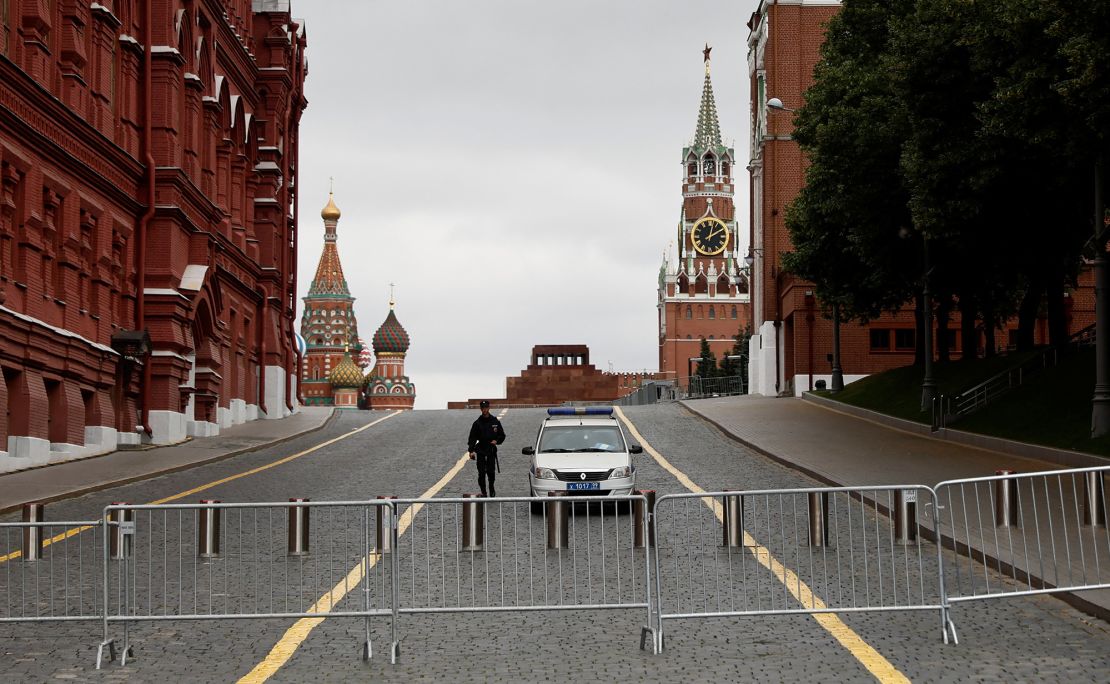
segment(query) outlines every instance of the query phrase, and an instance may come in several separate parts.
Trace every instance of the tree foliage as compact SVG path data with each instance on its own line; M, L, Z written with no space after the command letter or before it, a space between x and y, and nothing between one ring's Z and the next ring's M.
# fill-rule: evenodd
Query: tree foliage
M1092 236L1092 179L1096 162L1107 157L1110 121L1110 4L1104 0L1071 0L1065 4L1035 0L844 0L841 11L832 19L804 106L797 111L795 137L809 159L805 186L787 210L787 224L795 249L783 259L789 271L814 283L823 304L839 303L845 317L864 320L901 306L920 292L925 273L940 313L959 309L965 334L978 339L977 325L988 331L1015 312L1020 314L1023 341L1032 342L1032 320L1047 306L1053 343L1067 332L1062 299L1066 288L1075 284L1082 251Z

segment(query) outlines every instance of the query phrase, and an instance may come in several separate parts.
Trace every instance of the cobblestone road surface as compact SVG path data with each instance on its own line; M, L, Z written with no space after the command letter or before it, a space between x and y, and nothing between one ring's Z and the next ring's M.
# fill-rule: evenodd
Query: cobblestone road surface
M711 681L813 681L873 679L866 667L810 616L695 619L667 622L666 651L657 657L638 648L645 611L628 609L598 612L423 614L402 616L397 627L402 641L400 663L388 663L389 621L380 617L371 621L375 659L361 662L362 619L328 619L315 628L271 681L428 680L453 681L595 681L607 679ZM1051 598L1041 597L962 605L953 610L962 645L943 646L936 612L851 614L843 622L913 681L1105 680L1110 662L1110 629ZM265 658L294 620L144 622L131 628L136 657L123 668L116 662L99 671L93 668L100 626L87 624L0 624L0 673L9 681L227 681L239 679ZM190 494L183 502L215 498L226 502L281 501L297 496L320 500L361 500L382 495L416 497L442 478L463 454L468 427L477 412L425 411L400 414L324 448L275 467ZM677 405L624 409L648 442L705 490L810 487L816 483L749 451ZM323 430L265 451L49 505L48 519L96 519L105 504L115 501L146 503L247 471L345 434L386 414L344 413ZM543 413L538 410L511 410L501 419L510 438L501 449L500 496L527 496L526 457L519 452L534 437ZM686 489L647 454L638 458L638 486L665 494ZM448 583L447 555L436 551L445 574L433 574L433 566L418 561L409 572L416 595ZM455 496L478 489L473 465L468 464L437 496ZM628 524L629 516L592 512L588 523L575 520L595 538L601 526ZM410 534L420 541L431 527L435 506L418 513ZM338 579L353 554L344 546L322 578ZM597 593L606 580L599 571L586 579ZM322 516L316 533L336 527ZM268 578L258 577L258 592L268 591ZM360 599L357 589L340 608ZM768 586L774 581L767 572L759 581ZM490 533L509 520L497 518ZM0 601L20 601L0 592ZM0 583L8 570L0 563Z

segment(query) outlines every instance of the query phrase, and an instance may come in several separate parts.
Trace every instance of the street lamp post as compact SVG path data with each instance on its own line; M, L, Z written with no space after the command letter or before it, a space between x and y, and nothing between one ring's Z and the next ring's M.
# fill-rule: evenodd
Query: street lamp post
M923 287L923 300L924 338L923 342L924 360L924 375L922 386L921 411L931 410L937 391L933 371L933 316L931 295L929 286L931 267L929 258L928 239L923 235L924 272Z
M831 392L838 392L844 389L843 374L840 359L840 306L838 302L833 304L833 344L831 378Z

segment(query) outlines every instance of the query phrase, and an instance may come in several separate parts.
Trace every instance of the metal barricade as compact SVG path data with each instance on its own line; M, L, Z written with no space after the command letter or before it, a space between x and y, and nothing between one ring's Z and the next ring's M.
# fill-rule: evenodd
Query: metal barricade
M105 619L105 647L115 650L115 641L107 635L110 623L123 625L123 663L130 653L129 624L143 621L301 617L362 618L365 622L364 658L371 657L371 618L394 616L394 554L381 554L374 527L382 513L395 511L391 499L351 502L311 502L297 499L286 502L237 504L206 501L196 504L140 505L112 505L105 508L105 520L128 520L122 530L129 552L111 561L105 544L104 594L109 597ZM290 514L290 508L312 508L312 528L289 529L307 517ZM290 538L298 538L297 553L290 553ZM392 643L396 643L392 618L389 626Z
M932 489L918 485L889 486L735 491L668 495L658 498L654 513L657 540L654 566L657 652L663 651L664 621L691 618L884 611L937 610L945 642L956 635L948 615L939 563L939 550L921 539L917 528L932 528L930 521L904 518L909 511L936 510ZM914 500L918 508L903 507L895 520L899 502Z
M944 573L949 602L955 603L1011 596L1110 588L1110 533L1105 524L1105 489L1102 485L1110 466L1019 474L1001 470L996 476L945 481L934 489L945 512L939 530L944 542Z
M44 521L33 509L24 522L0 523L0 623L19 622L100 621L104 616L102 556L103 541L100 521Z
M510 497L482 499L478 508L473 498L397 499L399 541L396 551L398 587L397 614L404 615L443 613L639 609L645 611L646 622L641 631L641 648L654 639L651 624L651 589L648 550L636 545L636 528L648 526L646 499L643 495L603 497L562 498L559 503L569 510L564 546L550 544L548 529L550 506L537 507L538 513L530 513L532 503L553 503L545 497ZM463 532L480 524L485 542L479 546L466 543ZM640 511L641 521L634 520L633 508ZM475 515L484 516L480 523L469 519Z

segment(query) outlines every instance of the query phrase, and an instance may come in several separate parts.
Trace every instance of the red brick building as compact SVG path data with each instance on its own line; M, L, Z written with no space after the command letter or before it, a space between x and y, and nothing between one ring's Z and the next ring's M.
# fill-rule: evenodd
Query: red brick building
M4 373L0 387L0 471L114 450L119 443L171 443L257 417L280 418L294 410L296 356L293 343L296 224L295 172L303 97L305 33L289 12L289 0L170 0L159 3L115 0L90 3L31 0L0 0L0 364Z
M710 73L710 49L705 49L705 76L694 139L682 152L682 206L676 235L677 257L665 253L658 281L659 365L661 377L685 386L695 365L689 360L701 355L700 339L705 338L718 360L730 353L740 329L750 322L750 300L734 205L735 151L722 143Z
M506 378L506 398L485 398L492 406L555 406L570 402L608 402L613 401L638 389L644 381L658 379L661 375L652 373L610 373L599 371L589 361L589 350L587 345L537 345L533 347L529 365L517 376ZM477 408L482 398L472 398L465 401L449 402L447 409Z
M767 395L798 395L813 388L817 380L831 381L832 324L819 310L813 284L799 280L781 269L781 254L793 249L784 221L786 208L804 185L804 155L791 137L792 113L767 107L770 98L778 98L789 110L802 106L824 38L824 24L839 10L840 0L762 0L749 23L748 51L751 103L750 197L750 242L754 259L751 275L753 337L750 342L749 382L752 393ZM916 323L912 307L893 314L887 314L865 326L854 323L841 324L841 365L846 383L883 370L913 364L916 339ZM1074 332L1093 322L1093 295L1089 273L1084 273L1068 300L1070 329ZM948 322L948 334L957 357L962 347L956 320ZM1011 320L995 338L1000 345L1011 343L1017 323ZM1036 343L1048 342L1046 321L1041 319L1036 326ZM976 348L984 344L981 335Z

